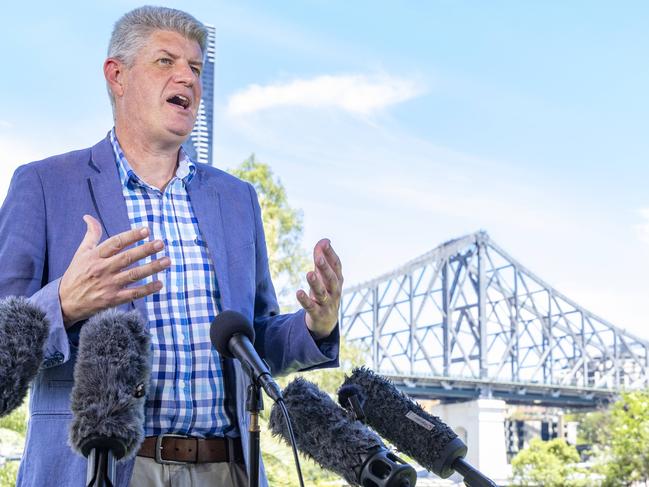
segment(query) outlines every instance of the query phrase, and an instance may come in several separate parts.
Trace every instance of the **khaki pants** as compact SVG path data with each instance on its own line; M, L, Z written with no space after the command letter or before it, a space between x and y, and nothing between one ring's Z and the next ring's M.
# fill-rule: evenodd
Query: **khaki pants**
M129 487L247 487L248 483L246 471L243 465L227 462L177 465L159 464L152 458L136 457L135 466Z

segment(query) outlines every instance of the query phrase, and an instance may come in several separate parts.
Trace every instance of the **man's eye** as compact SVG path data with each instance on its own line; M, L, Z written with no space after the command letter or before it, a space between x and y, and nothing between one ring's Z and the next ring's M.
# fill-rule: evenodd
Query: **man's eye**
M199 68L195 67L191 67L192 70L194 74L198 77L200 77L201 73L201 70Z
M168 58L161 58L157 61L161 64L170 65L172 64L172 60Z

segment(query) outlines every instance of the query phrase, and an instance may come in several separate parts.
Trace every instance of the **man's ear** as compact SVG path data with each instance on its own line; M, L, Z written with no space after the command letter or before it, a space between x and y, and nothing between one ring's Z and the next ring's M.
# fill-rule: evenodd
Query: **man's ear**
M108 85L114 97L118 97L122 95L124 91L124 69L125 67L123 63L117 59L113 58L107 58L103 64L104 75Z

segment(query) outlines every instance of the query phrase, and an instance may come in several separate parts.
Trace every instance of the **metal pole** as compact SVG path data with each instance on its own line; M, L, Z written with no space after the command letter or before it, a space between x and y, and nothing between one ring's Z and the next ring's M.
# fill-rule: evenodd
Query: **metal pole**
M479 291L478 296L479 314L478 318L479 330L479 339L480 379L485 379L488 377L487 336L486 309L486 293L485 252L485 243L479 240L478 244L478 281Z
M248 387L246 409L250 413L249 436L249 462L248 487L259 487L260 458L260 436L259 413L263 408L263 399L261 393L261 388L257 382L253 380Z

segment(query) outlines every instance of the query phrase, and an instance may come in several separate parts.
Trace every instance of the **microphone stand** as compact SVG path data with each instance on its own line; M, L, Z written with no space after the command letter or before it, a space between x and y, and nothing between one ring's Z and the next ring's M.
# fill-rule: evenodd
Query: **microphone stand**
M479 471L474 467L464 460L464 458L460 457L453 462L452 467L463 476L464 483L469 487L499 487L494 482Z
M90 468L87 469L87 474L86 483L87 487L114 487L116 475L116 460L111 448L103 448L99 447L91 450L88 456L88 464Z
M442 478L447 478L455 471L463 477L464 484L469 487L499 487L494 482L470 464L464 458L467 452L467 448L460 438L456 437L444 446L438 453L438 457L433 466L432 471Z
M259 413L263 408L263 399L260 386L257 380L252 379L247 391L246 409L250 414L249 437L249 464L248 487L259 487L260 453L260 436Z

